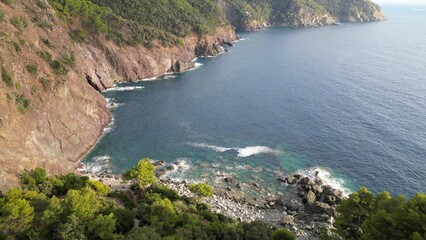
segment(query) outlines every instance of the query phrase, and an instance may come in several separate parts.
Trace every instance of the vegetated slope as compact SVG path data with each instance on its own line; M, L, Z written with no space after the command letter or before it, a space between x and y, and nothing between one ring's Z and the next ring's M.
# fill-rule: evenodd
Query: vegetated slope
M264 26L271 25L297 27L319 26L335 24L342 21L358 22L373 21L380 21L385 19L380 7L369 0L219 0L219 5L221 6L227 17L238 29L245 30L254 30L263 28ZM236 14L239 18L235 18Z
M130 81L153 77L169 72L181 72L194 66L193 60L195 51L199 55L215 55L221 51L218 44L234 40L236 36L231 26L227 24L219 9L208 0L198 1L103 1L102 6L88 0L1 0L0 5L0 61L2 80L0 80L0 190L17 184L17 172L39 166L45 167L49 173L61 173L73 171L76 166L75 162L93 146L111 119L105 100L98 91L112 86L116 81ZM152 5L152 14L140 18L126 14L139 11L148 3ZM160 15L153 14L155 9L164 9ZM201 15L204 10L212 14ZM164 14L170 18L160 18ZM176 10L178 2L181 8ZM181 26L182 21L188 24Z

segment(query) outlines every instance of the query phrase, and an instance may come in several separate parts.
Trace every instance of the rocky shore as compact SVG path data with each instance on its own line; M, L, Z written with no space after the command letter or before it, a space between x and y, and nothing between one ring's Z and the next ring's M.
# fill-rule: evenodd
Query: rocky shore
M214 185L214 196L210 198L202 198L201 201L210 205L213 212L222 214L241 221L250 222L257 220L268 222L278 227L284 227L293 231L302 239L316 239L320 237L324 228L329 229L334 220L336 205L343 199L343 195L341 191L323 183L323 181L317 176L310 178L296 173L295 175L285 176L277 178L277 184L281 184L283 188L287 189L285 194L276 195L269 193L266 195L260 194L262 186L252 186L259 189L259 195L255 198L249 199L245 197L241 186L248 183L237 183L229 178L223 178L224 185ZM176 181L169 178L167 174L175 169L180 164L167 165L162 161L153 163L156 167L156 174L159 179L159 183L177 191L181 196L196 197L189 189L189 182L185 181ZM130 182L123 181L120 176L109 174L102 174L98 176L94 175L87 175L92 179L100 181L110 186L112 190L130 190ZM233 185L225 188L222 186Z

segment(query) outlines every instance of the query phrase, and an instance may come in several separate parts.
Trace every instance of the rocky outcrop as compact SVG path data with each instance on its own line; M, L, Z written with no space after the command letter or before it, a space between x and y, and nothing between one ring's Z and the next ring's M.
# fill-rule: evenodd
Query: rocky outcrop
M336 24L335 20L321 5L313 3L307 4L304 1L292 0L290 1L284 1L283 5L279 6L274 6L274 10L272 11L271 22L274 25L280 26L295 27L303 27L322 26ZM285 9L284 13L280 13L278 9Z
M303 27L322 26L338 24L340 22L362 22L381 21L385 19L380 7L369 0L282 0L278 1L270 0L266 0L261 3L250 1L218 0L218 4L226 16L229 22L239 30L246 31L254 31L262 29L270 25L274 26L297 27Z
M55 12L45 0L23 0L10 5L0 2L0 11L5 14L4 19L0 21L0 63L2 75L10 75L12 82L0 79L0 189L5 189L16 185L18 180L17 173L37 166L44 167L50 174L58 174L75 171L77 161L92 148L111 119L105 100L99 92L112 86L118 81L134 81L153 77L171 72L181 72L194 67L195 49L200 56L217 55L222 49L219 45L235 40L236 36L232 27L226 25L218 28L214 35L200 35L194 34L183 39L183 46L164 47L155 42L150 50L142 46L120 46L98 34L92 34L90 41L76 42L71 39L66 25L57 17Z
M314 0L319 4L323 6L333 16L336 21L341 22L365 22L382 21L386 19L379 5L376 4L369 0L353 0L349 1L333 0Z

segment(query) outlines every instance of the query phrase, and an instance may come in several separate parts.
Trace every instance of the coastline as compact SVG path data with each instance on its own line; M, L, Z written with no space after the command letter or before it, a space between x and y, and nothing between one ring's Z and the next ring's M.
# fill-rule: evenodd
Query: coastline
M222 214L236 220L246 222L252 222L258 220L270 223L278 227L284 227L290 229L296 233L299 238L306 239L317 239L321 236L323 229L330 229L334 221L335 211L336 204L344 198L340 191L322 183L322 181L318 176L314 179L298 174L279 178L276 180L299 190L299 194L288 199L284 199L272 196L266 196L266 198L259 201L265 204L258 204L235 198L222 191L213 185L214 195L210 198L199 198L200 201L211 206L212 212ZM110 187L111 191L131 191L131 181L124 181L120 175L110 174L98 174L80 173L84 176L90 177L89 179L101 182ZM173 180L167 177L160 177L157 182L174 190L181 196L190 197L197 197L189 189L190 182ZM165 164L161 161L152 163L156 166L156 175L158 176ZM330 202L330 198L332 201L334 197L334 202Z

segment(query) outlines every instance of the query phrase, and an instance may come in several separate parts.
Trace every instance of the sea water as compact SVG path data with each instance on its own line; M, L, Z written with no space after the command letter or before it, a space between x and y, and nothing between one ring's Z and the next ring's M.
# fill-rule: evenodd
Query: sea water
M174 178L208 182L215 184L230 176L237 182L257 182L273 191L285 191L275 178L299 172L311 176L317 171L326 182L347 192L355 190L360 186L366 186L375 192L386 190L392 193L413 195L417 192L426 192L426 12L413 7L407 8L384 8L389 21L373 23L344 23L339 26L303 29L273 28L258 32L240 33L245 41L239 41L225 53L215 58L197 59L197 69L180 74L164 76L152 81L122 84L103 94L117 104L112 109L115 124L109 126L100 142L86 158L87 170L97 172L107 169L118 174L131 167L144 157L176 164L175 170L170 176Z

